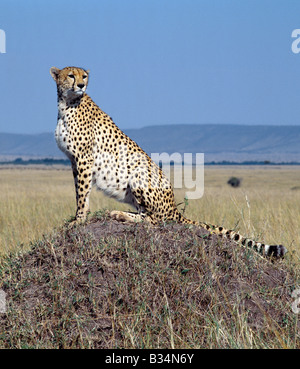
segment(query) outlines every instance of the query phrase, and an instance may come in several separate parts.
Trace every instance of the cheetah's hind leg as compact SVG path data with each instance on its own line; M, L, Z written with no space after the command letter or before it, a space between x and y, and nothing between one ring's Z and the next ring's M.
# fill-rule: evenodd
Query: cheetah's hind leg
M151 223L152 223L151 218L148 216L144 214L133 213L131 212L118 211L116 210L117 211L112 211L110 212L110 216L114 219L123 222L140 222L145 221Z

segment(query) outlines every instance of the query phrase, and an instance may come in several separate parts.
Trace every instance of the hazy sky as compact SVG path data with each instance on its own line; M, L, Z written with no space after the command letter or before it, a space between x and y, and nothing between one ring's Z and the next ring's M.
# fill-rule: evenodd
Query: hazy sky
M80 66L90 70L90 80L88 92L96 103L111 116L121 129L163 124L200 123L267 124L298 125L300 121L300 55L292 52L292 31L300 28L300 0L79 0L0 0L0 28L6 33L6 53L0 53L1 88L0 93L0 132L25 133L36 133L54 131L57 117L56 86L49 73L50 66L62 68L69 65Z

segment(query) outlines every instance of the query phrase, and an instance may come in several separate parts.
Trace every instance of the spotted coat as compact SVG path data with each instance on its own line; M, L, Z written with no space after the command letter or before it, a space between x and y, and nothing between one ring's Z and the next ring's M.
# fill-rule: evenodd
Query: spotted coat
M193 224L203 227L211 232L233 240L242 245L251 247L265 255L283 256L287 250L281 245L267 245L245 238L234 231L206 223L193 221L185 218L178 210L175 203L172 186L168 179L162 171L140 147L123 132L122 132L108 115L100 109L86 93L89 76L89 71L74 67L67 67L61 70L52 66L50 73L57 84L58 102L58 121L55 133L57 145L71 161L76 191L77 209L75 222L79 223L85 220L89 211L89 196L93 184L107 195L123 202L130 204L136 209L137 213L114 211L111 214L113 218L123 221L136 221L145 220L154 224L159 222L172 221L188 224Z

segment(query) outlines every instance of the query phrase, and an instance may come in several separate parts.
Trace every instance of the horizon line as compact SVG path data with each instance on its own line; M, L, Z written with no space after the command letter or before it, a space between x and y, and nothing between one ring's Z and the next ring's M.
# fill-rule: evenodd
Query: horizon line
M174 124L170 123L166 123L164 124L158 124L148 125L140 127L123 128L121 129L125 131L128 130L139 130L147 128L156 127L179 126L229 126L250 127L300 127L300 124L286 124L288 125L280 124L273 124L275 123L269 124L252 124L230 123L178 123ZM19 135L26 135L30 136L31 135L54 134L55 128L55 126L53 130L54 131L47 131L32 133L14 132L0 131L0 134Z

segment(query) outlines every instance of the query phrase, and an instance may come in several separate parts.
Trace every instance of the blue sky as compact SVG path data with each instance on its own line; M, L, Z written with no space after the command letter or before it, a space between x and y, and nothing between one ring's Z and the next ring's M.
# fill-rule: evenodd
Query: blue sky
M1 87L0 92L0 132L27 133L54 132L57 118L56 87L48 71L51 66L62 68L69 65L80 66L90 70L89 94L101 109L111 116L121 129L142 127L151 125L191 123L196 124L216 123L220 124L283 125L298 125L300 121L300 54L294 54L291 49L293 30L300 28L300 0L76 0L0 0L0 28L6 33L6 53L0 54Z

